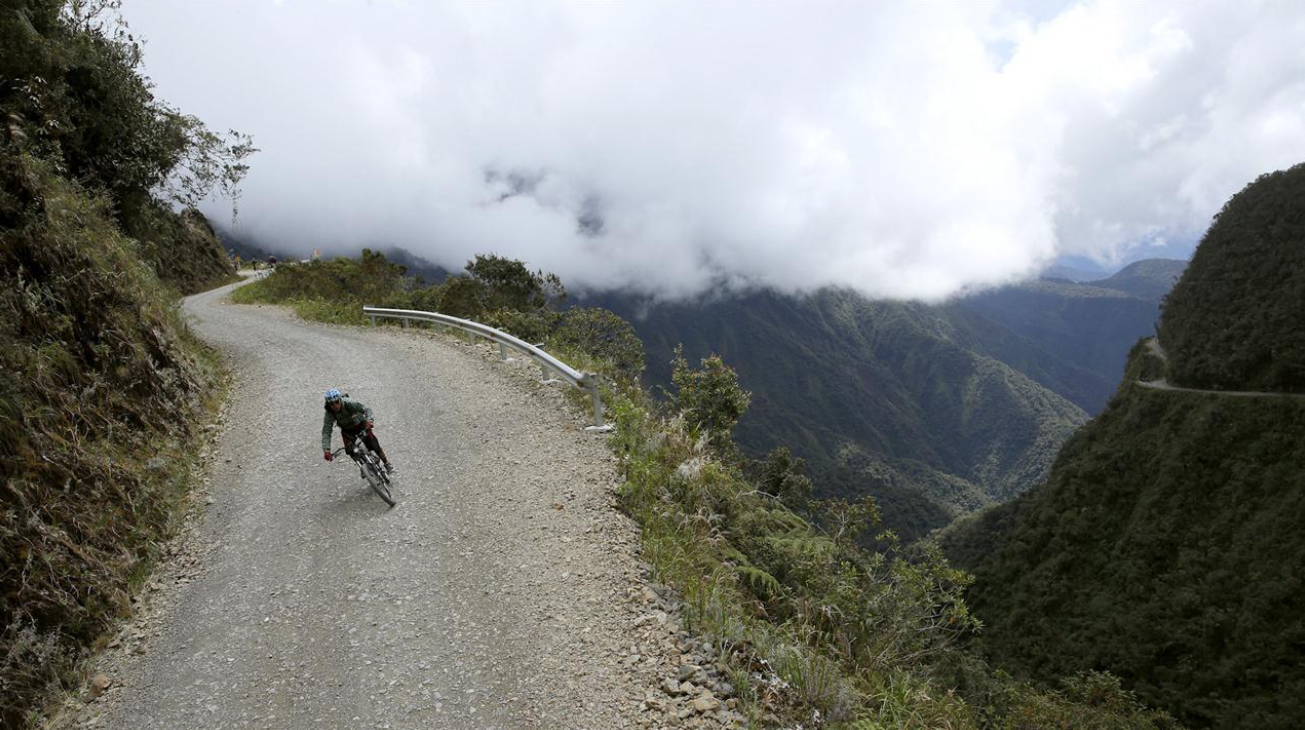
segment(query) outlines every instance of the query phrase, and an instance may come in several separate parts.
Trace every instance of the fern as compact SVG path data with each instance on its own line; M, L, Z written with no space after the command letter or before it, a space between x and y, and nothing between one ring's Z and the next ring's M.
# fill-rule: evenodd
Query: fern
M769 573L763 570L747 564L734 565L735 572L743 583L745 583L754 595L763 600L769 600L781 593L783 589L779 581Z

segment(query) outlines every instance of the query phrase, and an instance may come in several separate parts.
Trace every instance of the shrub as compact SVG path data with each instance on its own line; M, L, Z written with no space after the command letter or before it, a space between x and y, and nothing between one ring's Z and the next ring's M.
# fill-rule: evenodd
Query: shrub
M576 350L589 356L609 362L618 376L629 382L635 382L644 369L644 353L643 344L629 323L611 311L595 307L569 309L562 316L560 324L553 336L554 341L562 348Z
M800 512L805 510L812 494L813 488L812 480L805 475L806 462L800 458L794 458L787 447L779 446L771 450L764 459L752 462L749 466L749 475L760 490L774 497L789 508Z
M554 306L567 296L558 276L550 273L530 272L523 262L492 254L475 256L473 260L468 262L466 269L470 277L481 284L481 310L509 309L522 312Z
M479 321L513 335L531 344L543 342L556 327L561 316L549 309L536 309L523 312L509 309L499 309L486 312L479 317Z

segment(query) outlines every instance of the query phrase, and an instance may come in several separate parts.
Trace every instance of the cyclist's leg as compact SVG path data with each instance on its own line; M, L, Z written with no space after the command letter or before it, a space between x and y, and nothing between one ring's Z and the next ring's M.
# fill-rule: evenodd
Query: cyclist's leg
M351 432L343 428L341 428L342 439L347 452L352 458L354 450L354 443L359 432Z
M382 461L388 470L393 468L378 440L373 431L366 431L364 437L369 448L380 456Z

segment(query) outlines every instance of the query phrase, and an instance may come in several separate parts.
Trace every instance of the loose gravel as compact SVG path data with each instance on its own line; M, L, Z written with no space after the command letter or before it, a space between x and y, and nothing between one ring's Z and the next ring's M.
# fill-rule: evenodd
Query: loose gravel
M221 422L210 426L209 472L194 498L191 518L137 603L136 616L87 667L88 684L52 726L137 729L218 728L613 728L738 726L743 721L710 651L683 633L671 592L647 582L647 566L638 561L638 528L615 508L616 467L601 435L584 432L585 416L567 407L557 385L539 385L527 364L503 366L489 350L426 331L340 327L304 322L278 307L232 305L224 300L229 287L189 298L185 305L196 333L227 355L237 377ZM367 487L349 462L325 463L319 447L323 392L336 385L375 410L377 434L396 467L396 507L390 510Z

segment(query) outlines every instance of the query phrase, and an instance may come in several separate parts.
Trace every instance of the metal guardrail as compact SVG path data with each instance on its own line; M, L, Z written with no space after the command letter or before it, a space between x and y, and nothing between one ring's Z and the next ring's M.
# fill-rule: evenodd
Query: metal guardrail
M507 352L508 347L529 355L539 363L543 382L558 382L548 376L555 374L575 387L588 393L591 398L595 424L585 428L589 431L612 431L612 426L605 424L605 412L598 386L598 376L594 373L585 373L576 370L540 348L505 332L481 323L434 312L381 308L364 305L363 314L370 317L374 326L378 317L401 320L406 329L412 320L434 323L437 328L446 327L458 329L467 333L471 343L475 344L478 337L496 342L499 346L501 360L506 362L511 360Z

